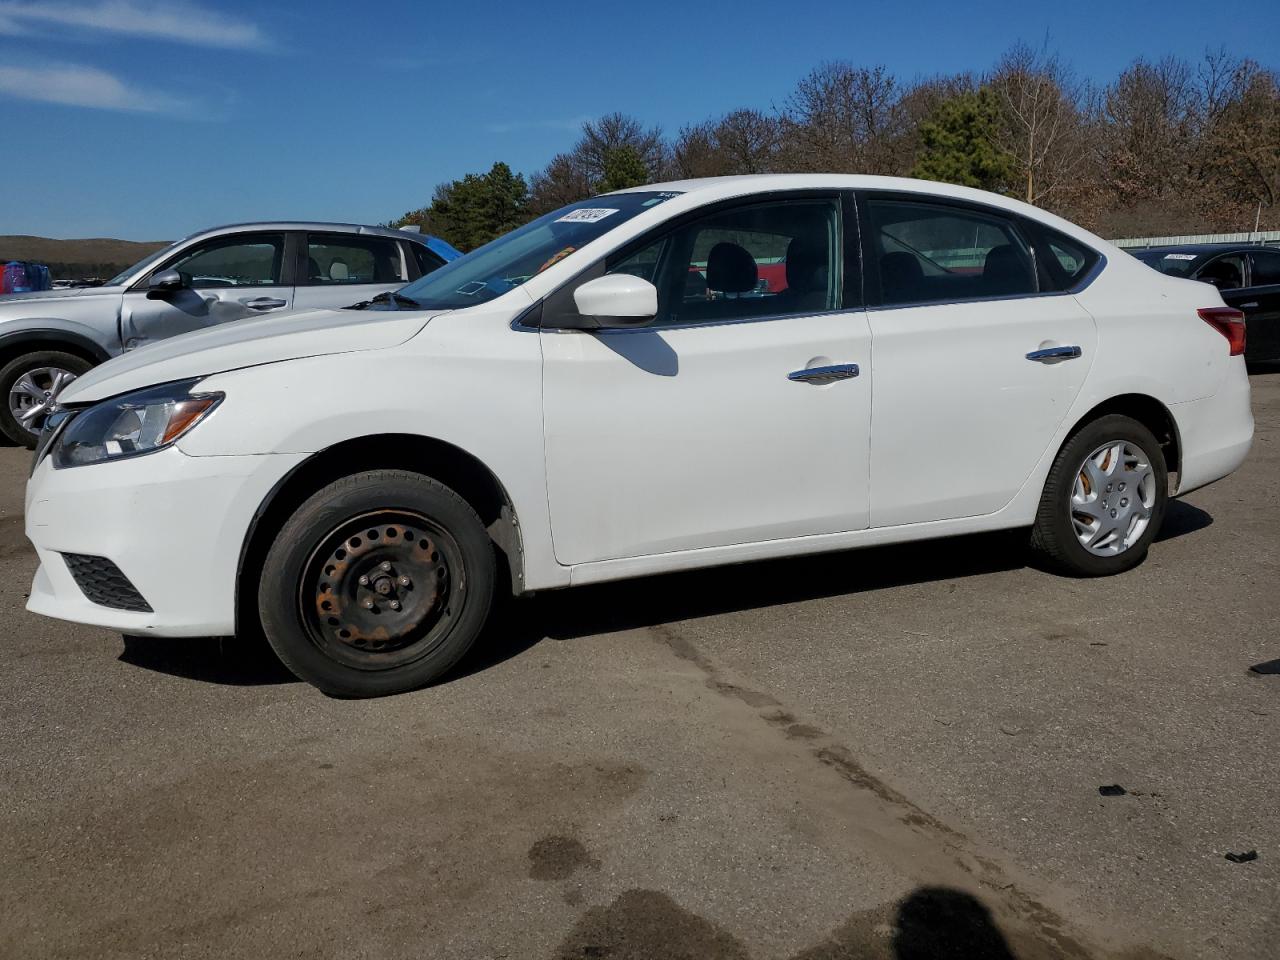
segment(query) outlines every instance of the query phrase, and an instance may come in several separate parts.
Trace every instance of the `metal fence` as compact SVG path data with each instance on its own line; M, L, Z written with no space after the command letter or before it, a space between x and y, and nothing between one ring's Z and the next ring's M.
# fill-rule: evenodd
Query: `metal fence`
M1280 231L1264 231L1262 232L1250 232L1134 238L1115 239L1111 241L1115 246L1125 249L1197 244L1240 243L1280 244Z

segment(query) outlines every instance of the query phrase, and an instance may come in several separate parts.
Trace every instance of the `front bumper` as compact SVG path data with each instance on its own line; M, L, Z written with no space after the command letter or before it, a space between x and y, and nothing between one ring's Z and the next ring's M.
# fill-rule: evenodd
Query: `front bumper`
M26 499L26 532L40 559L26 609L48 616L132 633L179 637L233 634L235 627L236 576L242 547L255 514L271 490L306 454L190 457L173 447L143 457L54 471L48 457L39 463L28 484ZM74 579L63 554L106 558L116 565L153 609L146 611L117 609L92 602Z

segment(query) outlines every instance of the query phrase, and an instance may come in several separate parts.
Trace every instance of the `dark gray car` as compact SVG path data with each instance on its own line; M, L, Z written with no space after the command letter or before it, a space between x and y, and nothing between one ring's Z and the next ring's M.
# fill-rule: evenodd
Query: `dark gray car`
M62 387L93 366L130 349L211 325L288 310L344 307L396 289L461 255L441 239L405 231L338 223L274 222L224 226L192 235L148 257L100 287L16 294L0 297L0 431L16 443L33 446L46 409Z
M1226 304L1243 312L1246 319L1246 359L1251 362L1280 360L1280 249L1252 244L1193 244L1129 250L1134 256L1162 273L1209 283L1217 288Z

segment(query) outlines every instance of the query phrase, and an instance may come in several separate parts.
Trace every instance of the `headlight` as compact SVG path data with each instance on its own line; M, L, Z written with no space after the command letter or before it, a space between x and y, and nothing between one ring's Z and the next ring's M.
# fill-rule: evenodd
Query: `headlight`
M89 408L75 417L57 439L52 454L54 467L59 469L102 462L150 453L168 446L191 429L214 409L225 395L219 393L190 393L199 380L187 380L150 388L108 400Z

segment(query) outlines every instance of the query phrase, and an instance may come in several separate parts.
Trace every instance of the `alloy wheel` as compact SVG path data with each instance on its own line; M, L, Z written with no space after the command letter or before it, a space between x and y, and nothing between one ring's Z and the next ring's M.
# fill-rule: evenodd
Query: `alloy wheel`
M39 433L44 417L53 406L58 395L66 386L78 377L75 373L59 367L44 366L30 369L15 381L9 391L9 410L15 421L24 429L33 434Z

